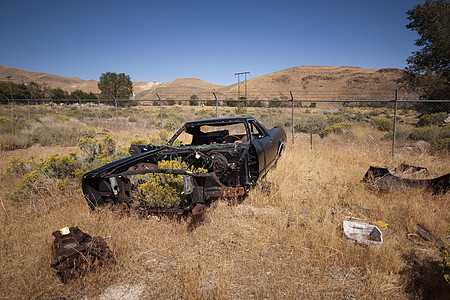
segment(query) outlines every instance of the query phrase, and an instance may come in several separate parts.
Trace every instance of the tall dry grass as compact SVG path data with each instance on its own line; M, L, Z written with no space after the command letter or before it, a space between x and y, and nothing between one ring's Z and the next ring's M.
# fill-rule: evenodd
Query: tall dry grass
M343 135L331 135L324 139L314 139L311 150L308 136L299 135L294 146L288 146L277 166L263 181L273 183L269 192L257 186L239 205L220 201L199 218L154 217L142 219L134 215L120 215L107 209L96 212L90 211L79 190L65 193L51 189L49 193L21 203L13 202L6 197L6 192L18 184L20 179L5 177L0 188L0 195L3 205L0 212L0 299L54 299L60 297L71 299L108 299L128 296L132 299L180 298L185 299L247 299L251 298L288 299L378 299L445 298L448 289L440 279L436 263L439 259L437 248L431 242L413 243L407 239L406 233L416 231L418 223L445 241L450 222L449 196L437 197L418 191L379 194L366 188L360 181L370 165L389 166L402 162L428 167L434 176L450 172L449 155L403 152L395 162L390 155L390 143L371 133L353 130ZM52 232L66 226L76 226L93 236L103 236L115 254L117 262L63 285L50 267ZM371 223L379 220L390 224L383 231L384 244L380 246L358 245L344 238L342 224L345 219ZM136 132L120 132L118 140L127 142ZM6 158L8 151L1 155Z

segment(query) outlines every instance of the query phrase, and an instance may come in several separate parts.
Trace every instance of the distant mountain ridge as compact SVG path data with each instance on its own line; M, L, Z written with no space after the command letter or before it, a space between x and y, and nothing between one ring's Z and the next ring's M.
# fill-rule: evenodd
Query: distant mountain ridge
M402 88L399 82L403 75L403 70L391 68L387 69L370 69L354 67L310 66L299 66L260 76L248 80L246 86L241 82L239 95L244 97L247 90L247 99L290 99L291 91L295 99L314 100L341 99L369 99L374 100L393 99L394 90ZM214 99L213 93L221 100L238 98L238 85L234 84L227 86L218 85L194 78L182 78L169 82L147 81L141 82L133 82L133 91L136 95L136 99L157 99L157 94L163 99L188 99L194 94L203 99ZM34 81L41 85L48 85L53 88L61 88L69 92L79 89L87 92L100 93L96 80L84 80L79 78L54 75L45 73L27 71L7 66L0 66L0 80L6 80L6 76L11 76L11 81L18 83L25 83ZM418 95L403 90L404 98L417 98Z

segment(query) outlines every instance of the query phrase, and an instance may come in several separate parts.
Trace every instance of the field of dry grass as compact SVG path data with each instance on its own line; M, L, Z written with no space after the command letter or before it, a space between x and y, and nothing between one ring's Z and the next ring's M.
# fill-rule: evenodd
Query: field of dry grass
M439 250L431 241L410 241L406 234L416 232L419 225L449 244L448 231L450 227L450 196L434 197L418 190L405 193L378 193L367 188L360 181L370 165L393 167L401 162L427 167L433 177L450 172L450 161L448 153L400 151L394 162L391 157L389 141L382 139L383 134L358 128L341 135L331 135L323 139L314 137L313 149L310 149L309 136L299 134L295 144L288 146L277 167L264 180L274 184L269 191L257 187L240 203L218 202L200 218L152 217L146 220L134 215L120 215L107 209L94 212L89 209L79 189L62 191L50 188L48 193L20 202L9 200L6 194L20 183L20 178L4 176L0 190L2 205L0 215L0 299L210 299L446 299L450 291L448 284L443 280L438 267L440 261ZM52 259L52 232L66 226L76 226L93 236L103 236L115 255L117 263L103 267L82 277L63 284L50 266ZM390 224L383 230L384 245L370 246L353 243L344 237L342 225L344 219L370 223L381 221ZM57 152L62 155L76 149L72 147L44 147L35 144L32 148L0 152L0 169L3 174L11 155L32 155L39 160ZM110 131L122 146L127 147L133 138L147 138L152 129L137 132L135 127L118 132Z

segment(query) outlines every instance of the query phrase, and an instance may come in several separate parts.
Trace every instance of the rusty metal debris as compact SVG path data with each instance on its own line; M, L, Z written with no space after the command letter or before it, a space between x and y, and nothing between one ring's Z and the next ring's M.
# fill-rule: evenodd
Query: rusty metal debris
M364 182L371 184L380 191L404 191L416 188L426 190L431 192L435 195L442 195L448 192L450 180L450 173L444 175L433 179L415 179L400 177L391 173L388 168L370 166L370 167L364 176L363 181ZM419 172L424 173L425 168L418 168Z
M70 279L74 278L85 273L86 271L94 269L102 265L107 262L115 262L114 255L103 238L99 236L95 237L92 237L82 231L77 227L66 227L52 233L55 238L53 243L54 259L51 264L51 267L55 269L62 282L66 283Z

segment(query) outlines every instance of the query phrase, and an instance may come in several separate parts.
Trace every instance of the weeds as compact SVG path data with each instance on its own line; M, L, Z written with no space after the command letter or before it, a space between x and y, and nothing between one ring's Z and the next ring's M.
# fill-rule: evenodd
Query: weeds
M32 172L40 163L27 158L34 151L46 152L55 149L40 147L12 152L1 152L5 165L11 155L17 156L11 162L7 172L18 171L10 176L2 176L0 220L0 298L11 299L70 299L111 298L130 295L144 299L182 298L187 299L254 299L417 299L432 295L446 300L450 286L444 281L439 264L445 261L433 244L422 241L418 244L408 239L406 233L415 232L417 224L422 224L442 240L448 235L449 203L445 196L441 198L417 192L380 194L367 190L360 182L369 165L395 166L399 161L428 168L433 177L450 172L447 153L424 153L420 156L406 152L398 153L399 160L392 161L389 141L382 139L384 132L356 125L344 130L350 134L332 134L322 139L315 135L313 148L302 138L296 139L295 144L286 143L286 149L276 167L264 178L278 187L268 192L253 188L243 203L233 205L221 200L198 220L191 217L184 219L155 216L144 220L134 215L120 215L109 210L90 211L79 189L78 176L63 166L76 163L61 155L48 160L46 173L60 178L43 176L41 169L36 173ZM117 264L86 275L63 285L50 267L52 231L66 226L77 226L91 234L105 237L117 260ZM126 154L117 144L128 146L132 140L147 139L152 135L160 142L167 139L165 135L159 137L157 128L151 133L135 128L131 130L121 130L115 137L115 152L108 151L114 143L107 141L101 147L93 137L86 144L94 150L76 153L76 161L89 168L120 157L119 153ZM377 248L349 243L342 234L342 221L348 219L370 223L381 221L389 224L383 231L384 244ZM6 191L17 187L27 175L31 192L20 202L5 197ZM271 111L262 123L271 125L277 122L285 123L287 110ZM189 110L185 115L186 120L199 117ZM38 210L30 204L42 201L44 209ZM350 115L356 115L359 108L346 108ZM405 142L413 129L405 127ZM254 114L253 108L248 108L249 113ZM50 179L46 186L41 182ZM37 193L34 185L41 187ZM316 115L312 108L310 116Z
M37 163L30 157L23 159L12 157L9 162L6 172L14 170L12 175L19 175L23 176L21 183L9 194L10 198L17 201L21 201L35 197L36 194L41 195L51 193L51 188L56 188L60 190L67 190L71 188L75 188L80 185L82 175L86 172L118 159L125 157L129 154L120 147L116 148L116 144L112 137L108 135L102 140L98 142L89 138L80 141L79 146L82 152L81 157L73 152L61 157L57 154L51 155L39 163Z

